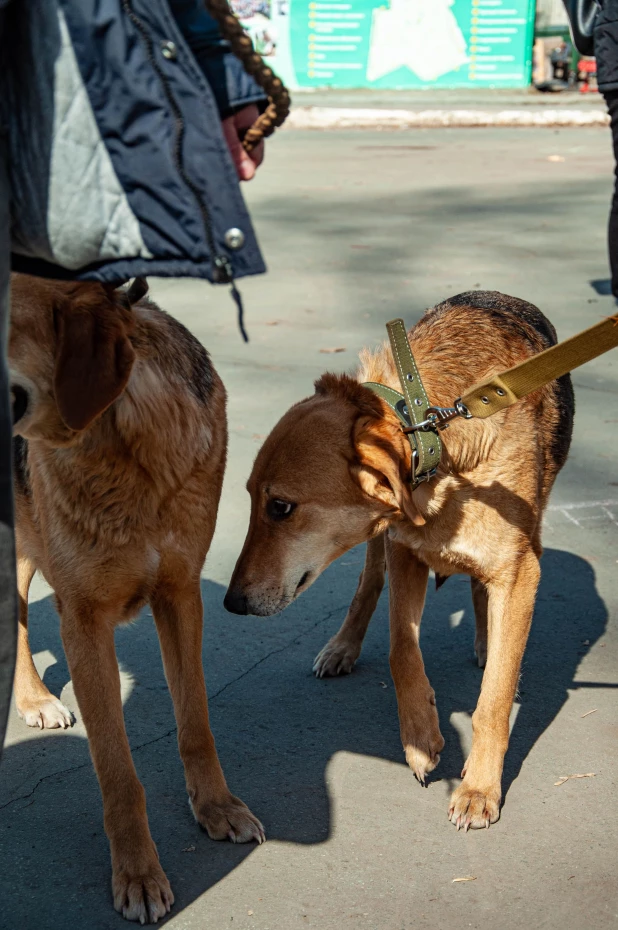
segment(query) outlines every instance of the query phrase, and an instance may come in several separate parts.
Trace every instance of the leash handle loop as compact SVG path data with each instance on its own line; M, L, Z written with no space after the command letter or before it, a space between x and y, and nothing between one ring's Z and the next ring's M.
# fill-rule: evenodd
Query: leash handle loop
M245 133L242 144L245 151L251 152L263 138L270 136L285 120L289 114L291 104L289 92L281 80L264 61L255 50L250 37L231 8L228 0L205 0L206 8L218 23L223 36L229 43L232 51L241 62L245 70L265 92L268 98L268 104L265 110Z

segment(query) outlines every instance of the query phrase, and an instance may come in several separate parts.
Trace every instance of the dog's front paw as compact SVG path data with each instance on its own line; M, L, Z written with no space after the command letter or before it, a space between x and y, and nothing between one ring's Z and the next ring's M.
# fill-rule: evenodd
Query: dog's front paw
M440 760L440 753L446 744L440 730L438 716L432 691L429 696L414 704L413 709L402 715L400 710L400 723L401 737L407 761L419 782L423 785L428 774L435 769Z
M115 909L127 920L137 921L141 924L156 923L169 912L174 901L174 896L167 878L154 851L153 857L148 862L126 866L113 870L112 886Z
M483 790L477 789L466 783L466 779L452 794L448 815L450 821L459 829L463 827L466 832L469 828L476 829L488 827L499 819L501 795L500 787Z
M313 664L313 673L319 678L336 676L350 673L361 651L361 645L339 638L337 634L325 645L316 657Z
M225 800L219 802L203 803L198 805L190 800L190 805L197 821L208 833L211 839L222 840L228 839L235 843L244 843L254 840L261 844L265 839L264 828L261 823L241 800L230 794Z
M20 701L17 705L18 714L24 720L28 726L44 729L59 728L65 729L73 726L75 719L71 711L51 694L39 700Z

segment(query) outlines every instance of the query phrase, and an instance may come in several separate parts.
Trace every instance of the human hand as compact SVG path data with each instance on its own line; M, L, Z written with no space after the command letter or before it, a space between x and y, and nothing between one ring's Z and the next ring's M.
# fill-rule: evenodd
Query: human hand
M245 131L251 127L256 120L259 114L258 108L254 103L245 107L232 116L228 117L222 121L223 132L240 180L248 181L253 178L258 166L262 163L264 156L264 141L262 141L248 154L242 146L242 140Z

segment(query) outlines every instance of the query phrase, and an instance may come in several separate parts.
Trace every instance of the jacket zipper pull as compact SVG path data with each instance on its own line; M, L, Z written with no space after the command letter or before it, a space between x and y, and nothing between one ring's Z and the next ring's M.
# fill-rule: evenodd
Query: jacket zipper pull
M214 259L215 271L215 283L230 284L230 292L237 308L237 321L241 335L245 343L249 343L249 338L244 326L244 309L242 297L236 286L233 275L233 270L229 259L225 256L219 256Z

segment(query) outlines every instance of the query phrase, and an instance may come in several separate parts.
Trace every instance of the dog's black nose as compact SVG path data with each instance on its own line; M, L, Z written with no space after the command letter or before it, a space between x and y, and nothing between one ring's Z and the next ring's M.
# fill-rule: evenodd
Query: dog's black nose
M248 615L248 603L247 598L244 593L238 589L234 589L230 587L227 592L223 602L226 610L232 613L240 615Z

